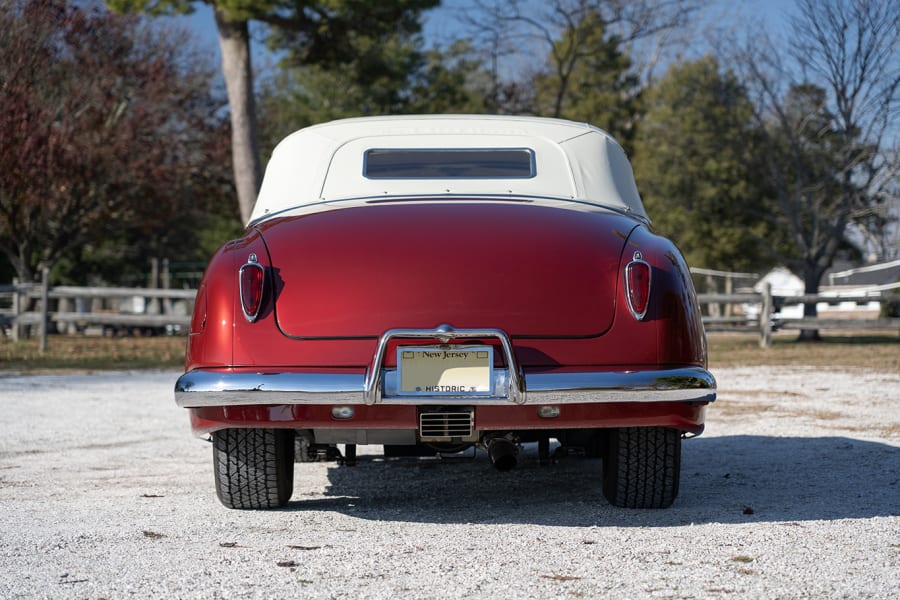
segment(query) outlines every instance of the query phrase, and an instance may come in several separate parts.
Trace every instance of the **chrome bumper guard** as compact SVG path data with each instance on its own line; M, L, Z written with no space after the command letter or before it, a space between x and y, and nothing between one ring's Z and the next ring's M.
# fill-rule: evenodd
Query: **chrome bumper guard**
M713 402L716 397L716 382L711 372L699 367L692 367L646 371L628 371L523 373L515 360L511 342L504 332L494 329L454 329L446 324L433 330L391 329L380 338L376 352L366 374L263 372L229 372L198 370L185 373L176 381L175 398L179 407L190 408L217 406L284 404L394 404L443 405L461 402L474 405L526 405L632 402ZM401 396L397 394L399 383L396 370L381 367L390 340L395 339L438 339L443 345L458 339L498 339L507 367L494 369L494 396Z

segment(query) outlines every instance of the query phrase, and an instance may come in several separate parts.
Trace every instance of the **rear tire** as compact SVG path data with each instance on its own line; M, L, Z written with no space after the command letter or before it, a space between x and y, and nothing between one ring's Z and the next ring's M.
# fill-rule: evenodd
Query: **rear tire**
M288 503L293 491L294 432L290 430L270 429L226 429L213 433L213 456L216 491L221 503L231 509L261 509L282 507Z
M664 427L637 427L615 429L610 431L603 471L603 494L613 506L629 508L665 508L670 506L678 496L680 473L681 431Z

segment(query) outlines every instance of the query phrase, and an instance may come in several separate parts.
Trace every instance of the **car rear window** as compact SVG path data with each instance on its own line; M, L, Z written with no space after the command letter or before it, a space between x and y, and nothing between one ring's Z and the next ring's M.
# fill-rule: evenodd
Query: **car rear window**
M482 178L501 179L519 179L532 178L536 174L534 152L527 148L500 148L496 149L369 149L365 153L363 173L366 178L373 179L478 179Z

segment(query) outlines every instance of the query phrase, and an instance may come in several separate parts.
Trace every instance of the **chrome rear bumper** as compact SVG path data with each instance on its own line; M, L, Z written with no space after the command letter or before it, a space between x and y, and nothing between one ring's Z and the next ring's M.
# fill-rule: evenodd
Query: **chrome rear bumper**
M564 370L524 373L516 362L511 342L503 331L494 329L455 329L448 325L442 325L432 330L394 329L381 336L373 359L366 373L330 373L269 371L195 370L180 376L175 387L175 402L182 407L289 404L368 404L444 405L449 404L502 405L640 402L713 402L716 397L716 381L708 370L698 367L654 370L573 372ZM389 342L395 339L434 339L444 344L460 339L497 339L508 368L493 368L493 396L455 395L425 396L399 396L397 370L382 367Z
M711 402L716 399L716 381L705 368L687 368L647 371L601 372L566 372L526 373L521 397L524 401L515 402L507 396L474 397L470 396L398 397L390 394L396 371L384 370L384 385L371 404L451 404L463 402L476 405L541 404L686 401ZM231 372L197 370L186 373L179 378L175 387L175 398L178 405L186 408L229 405L292 404L367 404L366 376L362 374ZM509 378L506 369L496 369L494 375L502 380Z

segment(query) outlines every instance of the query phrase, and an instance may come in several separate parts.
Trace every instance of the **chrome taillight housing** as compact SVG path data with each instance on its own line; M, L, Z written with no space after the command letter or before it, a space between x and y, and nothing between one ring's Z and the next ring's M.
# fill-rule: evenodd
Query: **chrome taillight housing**
M631 262L626 265L624 272L625 294L629 310L634 318L639 321L644 319L648 310L651 285L651 266L644 260L640 251L635 251Z
M246 263L239 269L239 286L241 307L244 315L248 322L254 322L257 318L262 307L265 278L265 270L258 262L256 254L251 253Z

